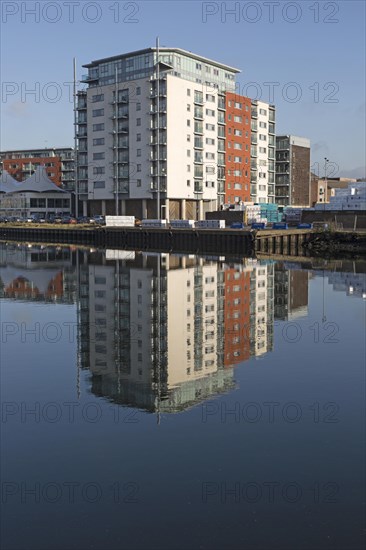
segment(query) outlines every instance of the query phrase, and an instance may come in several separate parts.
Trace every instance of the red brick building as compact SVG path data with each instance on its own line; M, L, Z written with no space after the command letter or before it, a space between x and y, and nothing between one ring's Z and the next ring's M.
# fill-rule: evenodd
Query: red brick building
M231 203L231 204L250 201L250 174L251 152L251 99L234 93L226 92L226 142L225 146L226 170L226 178L225 203Z

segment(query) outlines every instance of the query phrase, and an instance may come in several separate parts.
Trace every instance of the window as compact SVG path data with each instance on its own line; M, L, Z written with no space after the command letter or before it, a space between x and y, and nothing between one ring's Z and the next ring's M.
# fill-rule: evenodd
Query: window
M238 109L242 109L242 104L239 102L235 102L235 108Z
M141 126L141 118L137 118L136 121L136 126Z
M260 121L259 123L259 127L262 128L267 128L267 123L265 122Z
M207 152L206 153L205 155L206 159L214 160L215 158L215 153L211 153Z
M187 150L187 157L190 157L191 155L191 151L189 150Z
M191 90L189 89L187 89L187 96L191 96Z
M105 138L95 138L97 139L93 139L93 145L95 146L100 145L104 145L105 143Z
M264 141L266 141L267 140L266 135L260 134L259 135L259 140Z
M92 102L99 102L104 100L104 94L96 94L98 95L93 95L92 98Z
M141 172L141 164L137 164L137 172Z
M261 153L265 153L267 152L267 148L263 147L259 147L259 152Z
M208 101L215 102L215 96L210 94L206 94L206 100Z
M237 129L234 129L234 135L237 136L242 136L242 131Z
M141 179L137 179L137 187L141 187Z
M139 142L141 141L141 135L139 132L136 136L136 141Z
M187 104L187 111L190 112L191 110L191 105L189 104Z
M187 126L190 127L191 123L191 122L188 118L187 120Z
M209 145L215 145L215 140L211 138L206 138L206 144Z
M196 70L201 70L202 68L201 64L197 63L196 64Z
M104 174L105 172L105 168L103 167L93 167L93 174L97 174L96 175L100 174Z
M267 115L267 110L263 109L259 109L259 113L262 115L266 115L265 116Z
M136 95L141 95L141 87L136 87Z
M191 170L191 166L189 165L187 165L187 172L190 172Z
M234 162L239 163L243 162L242 161L242 157L240 156L235 156L234 158Z
M104 109L96 109L92 110L92 115L93 117L104 116Z
M215 131L215 125L213 124L208 124L207 122L206 127L206 129L211 131Z
M99 123L101 124L93 124L93 131L104 131L105 127L104 123Z
M189 186L190 188L191 184L191 180L188 179L187 182L187 186Z
M215 111L210 109L206 109L206 115L209 116L215 116Z
M93 153L93 160L104 160L105 158L105 153L103 152L99 152L97 153Z
M190 142L191 140L191 138L190 134L187 134L187 142Z
M236 115L234 117L234 122L241 123L242 121L242 116Z
M136 105L136 111L140 111L141 109L141 103L137 102Z
M137 149L137 157L141 157L141 149Z

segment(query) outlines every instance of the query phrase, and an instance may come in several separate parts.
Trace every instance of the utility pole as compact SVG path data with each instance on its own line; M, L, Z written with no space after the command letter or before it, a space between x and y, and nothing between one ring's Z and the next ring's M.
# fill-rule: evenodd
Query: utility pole
M75 186L75 216L77 217L79 213L79 197L78 174L78 152L77 129L77 97L76 74L76 57L73 60L73 89L74 111L74 164Z
M115 124L114 129L115 127L114 152L114 165L115 187L115 215L117 216L119 215L118 198L118 190L119 192L118 185L118 147L117 149L118 143L118 96L117 73L117 63L115 69Z
M159 50L159 37L156 37L156 50L157 62L156 66L157 82L157 88L156 86L157 92L157 219L161 219L160 208L160 83Z

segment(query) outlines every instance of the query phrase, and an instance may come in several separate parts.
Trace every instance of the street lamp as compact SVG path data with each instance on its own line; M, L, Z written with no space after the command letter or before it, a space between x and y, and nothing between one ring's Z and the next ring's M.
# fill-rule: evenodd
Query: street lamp
M327 166L328 168L329 159L325 157L324 158L324 181L323 200L323 211L325 211L325 203L327 199Z

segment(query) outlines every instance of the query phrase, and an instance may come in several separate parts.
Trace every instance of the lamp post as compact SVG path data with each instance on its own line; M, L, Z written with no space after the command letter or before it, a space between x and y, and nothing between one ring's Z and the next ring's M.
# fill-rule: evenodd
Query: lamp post
M325 210L325 202L327 198L327 169L329 161L329 159L325 157L324 158L324 197L323 199L324 207Z

